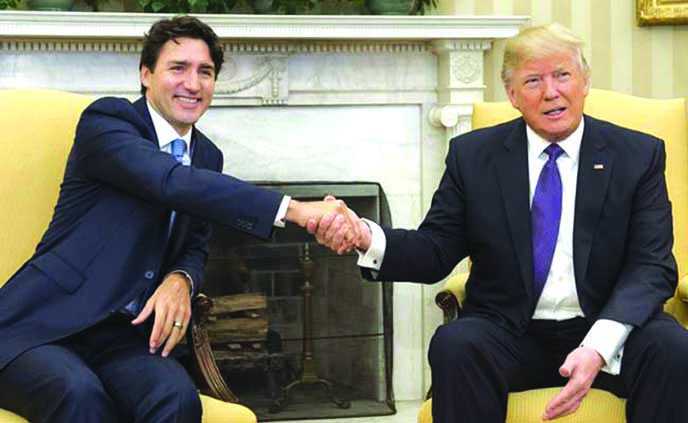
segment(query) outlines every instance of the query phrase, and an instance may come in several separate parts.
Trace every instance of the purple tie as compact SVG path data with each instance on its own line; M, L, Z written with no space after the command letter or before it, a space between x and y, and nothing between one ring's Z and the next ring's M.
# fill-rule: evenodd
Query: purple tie
M176 160L181 163L186 149L186 144L183 139L177 138L179 139L174 139L171 143L171 153Z
M564 152L557 144L553 143L544 150L549 157L540 174L533 199L531 213L534 270L533 291L536 301L542 292L552 261L559 229L562 205L562 189L560 176L556 162L557 158Z

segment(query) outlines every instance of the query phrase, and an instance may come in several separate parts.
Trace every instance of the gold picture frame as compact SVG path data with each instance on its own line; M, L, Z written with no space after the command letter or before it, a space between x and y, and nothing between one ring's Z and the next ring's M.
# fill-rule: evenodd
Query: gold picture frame
M651 25L660 25L683 24L688 23L688 0L637 0L637 23L642 26Z

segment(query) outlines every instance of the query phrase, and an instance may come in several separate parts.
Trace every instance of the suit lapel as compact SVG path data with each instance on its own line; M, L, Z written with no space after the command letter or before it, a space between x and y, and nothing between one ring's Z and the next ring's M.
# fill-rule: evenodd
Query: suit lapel
M149 140L157 145L159 145L157 136L147 104L145 97L141 97L133 103L134 108L141 116L144 120L149 130L149 134L143 134L145 138Z
M581 145L578 167L578 177L575 207L573 241L574 271L577 282L582 281L585 276L595 228L597 225L612 171L614 162L614 155L607 147L607 143L599 132L597 122L585 115L585 127Z
M497 175L509 228L514 245L514 249L519 261L522 276L526 290L530 293L533 275L531 230L529 196L529 184L527 143L524 119L518 119L511 134L504 142L497 161Z
M209 150L208 145L209 141L194 127L192 131L192 139L193 144L191 162L193 167L207 169L212 165L212 161L209 154Z

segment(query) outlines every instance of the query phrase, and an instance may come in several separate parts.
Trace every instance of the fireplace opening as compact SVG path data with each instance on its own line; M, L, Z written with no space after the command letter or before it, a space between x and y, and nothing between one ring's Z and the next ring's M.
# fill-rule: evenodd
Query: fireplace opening
M355 252L339 255L320 245L302 228L289 224L283 229L276 229L268 241L259 240L234 230L215 225L210 243L210 255L202 291L215 300L217 320L209 326L209 337L216 363L226 384L239 398L241 403L252 409L261 421L272 421L311 418L384 415L394 413L392 382L392 284L363 281L356 263L358 256ZM316 200L330 194L342 199L358 214L384 224L392 224L383 191L378 183L340 183L330 182L284 183L261 182L256 184L270 187L300 200Z

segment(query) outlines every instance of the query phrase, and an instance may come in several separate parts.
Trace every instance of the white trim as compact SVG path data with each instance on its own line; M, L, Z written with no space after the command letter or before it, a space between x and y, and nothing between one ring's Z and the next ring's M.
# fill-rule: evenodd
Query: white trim
M330 40L423 40L446 39L489 39L510 37L516 33L519 27L528 21L528 17L516 16L355 16L301 15L297 16L275 15L197 15L214 29L221 39L265 40L271 39ZM139 40L155 21L172 15L136 13L4 11L0 11L0 38L79 39L120 39Z

